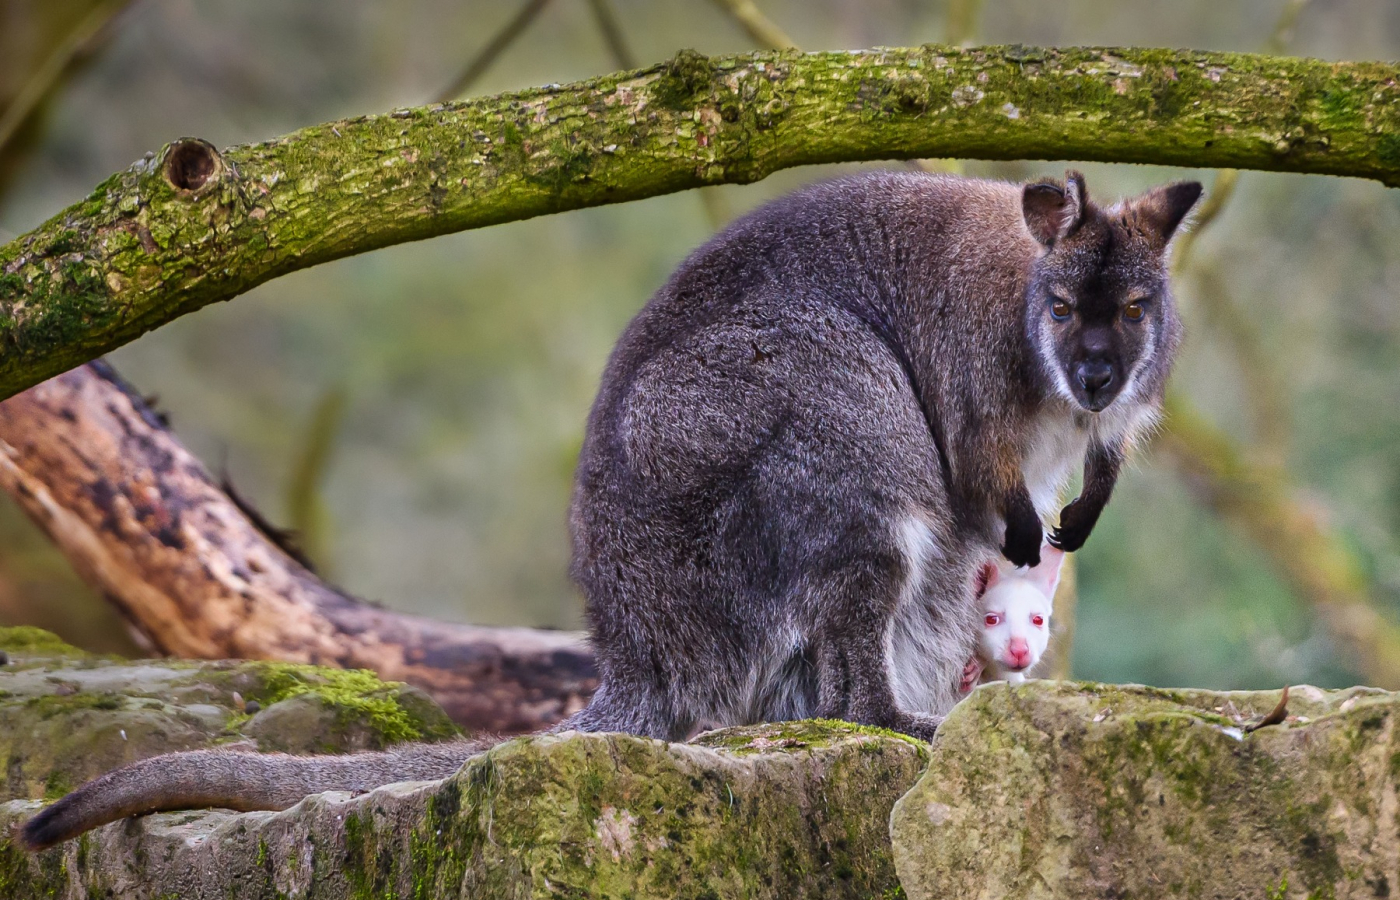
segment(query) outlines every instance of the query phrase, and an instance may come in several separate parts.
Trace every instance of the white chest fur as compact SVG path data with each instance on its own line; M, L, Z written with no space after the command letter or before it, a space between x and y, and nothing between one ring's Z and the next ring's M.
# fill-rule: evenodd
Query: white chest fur
M1035 507L1042 518L1053 518L1057 514L1064 499L1061 494L1073 473L1083 465L1091 436L1107 446L1130 447L1140 436L1151 431L1160 413L1156 407L1140 401L1128 390L1125 395L1101 413L1090 414L1064 402L1051 404L1031 425L1024 455L1023 476Z
M1023 476L1036 510L1043 518L1058 513L1061 500L1061 494L1076 467L1082 465L1088 445L1089 431L1086 423L1076 422L1077 417L1065 404L1054 404L1051 408L1041 413L1032 424L1024 455Z

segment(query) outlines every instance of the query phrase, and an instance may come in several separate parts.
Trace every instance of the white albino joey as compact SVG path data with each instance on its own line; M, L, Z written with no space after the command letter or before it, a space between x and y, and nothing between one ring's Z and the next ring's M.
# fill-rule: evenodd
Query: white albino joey
M982 615L982 623L976 657L967 664L961 688L965 692L980 681L1003 680L1019 684L1043 656L1048 645L1054 593L1057 588L1065 553L1048 543L1041 550L1041 562L1035 567L1015 567L1003 560L986 564L980 574L985 583L979 599Z

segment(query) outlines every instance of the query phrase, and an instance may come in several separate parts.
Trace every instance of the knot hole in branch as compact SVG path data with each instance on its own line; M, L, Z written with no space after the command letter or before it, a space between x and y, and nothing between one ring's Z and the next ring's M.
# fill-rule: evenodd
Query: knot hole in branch
M164 174L169 183L178 190L189 192L197 191L208 183L222 167L222 160L217 150L209 142L195 138L185 138L172 143L167 150L164 165Z

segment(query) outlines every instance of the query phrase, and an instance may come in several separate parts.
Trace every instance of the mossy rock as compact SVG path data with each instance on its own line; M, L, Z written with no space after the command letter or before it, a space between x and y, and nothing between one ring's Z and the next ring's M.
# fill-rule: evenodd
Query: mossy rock
M1293 898L1388 897L1400 888L1400 831L1397 827L1397 779L1400 775L1400 698L1368 689L1327 692L1305 686L1291 690L1287 721L1246 732L1276 707L1280 692L1220 693L1033 681L1023 686L992 685L977 689L944 723L927 774L894 808L891 833L901 883L912 900L939 898L1075 898L1092 897Z
M399 784L356 797L341 793L317 794L284 813L199 812L155 815L110 825L35 857L0 843L0 896L94 897L271 900L275 898L583 898L877 898L898 896L887 825L893 802L914 783L928 760L927 746L902 737L836 723L797 723L713 733L695 744L671 744L623 735L567 734L515 739L474 758L457 775L439 782ZM0 805L0 828L33 812L35 803Z
M51 632L32 626L0 627L0 652L6 653L6 664L59 657L83 657L90 656L86 652L70 645Z
M54 798L82 782L124 764L161 753L226 745L300 753L337 752L380 748L405 739L438 740L458 733L444 712L422 692L408 686L382 682L371 673L264 662L125 661L89 655L63 644L57 637L35 628L0 628L0 646L9 660L0 670L0 769L5 775L0 800ZM249 715L249 700L262 707L256 715Z
M179 898L592 898L909 898L1258 897L1270 900L1389 896L1400 887L1400 742L1397 694L1293 688L1285 721L1249 730L1278 705L1279 692L1229 693L1088 684L1032 683L981 687L951 713L934 748L889 732L834 722L783 723L711 732L683 745L620 735L552 734L504 742L444 781L390 785L365 795L322 793L283 813L190 812L149 816L112 824L43 854L28 856L3 840L7 829L40 807L33 799L0 805L0 898L117 896L139 900ZM0 742L16 797L48 795L138 755L242 740L304 752L379 746L411 736L445 736L444 719L417 718L415 696L355 673L258 663L121 663L68 653L36 639L46 656L20 654L0 675ZM232 692L268 704L257 717L239 711ZM78 728L82 742L62 744L68 726Z

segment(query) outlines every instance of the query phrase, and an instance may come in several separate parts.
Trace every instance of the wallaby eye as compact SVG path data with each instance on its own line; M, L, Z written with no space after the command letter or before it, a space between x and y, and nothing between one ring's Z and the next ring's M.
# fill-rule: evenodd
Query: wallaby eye
M1057 297L1051 299L1050 308L1052 318L1058 321L1063 321L1068 319L1071 313L1071 307L1067 300Z
M1031 617L1032 624L1036 627L1043 627L1045 622L1043 615L1036 614Z
M993 627L999 624L1000 620L1000 616L996 614L987 614L984 618L984 622L987 627Z
M1142 319L1145 313L1144 305L1140 302L1133 302L1124 307L1123 314L1124 318L1130 321L1136 322Z

